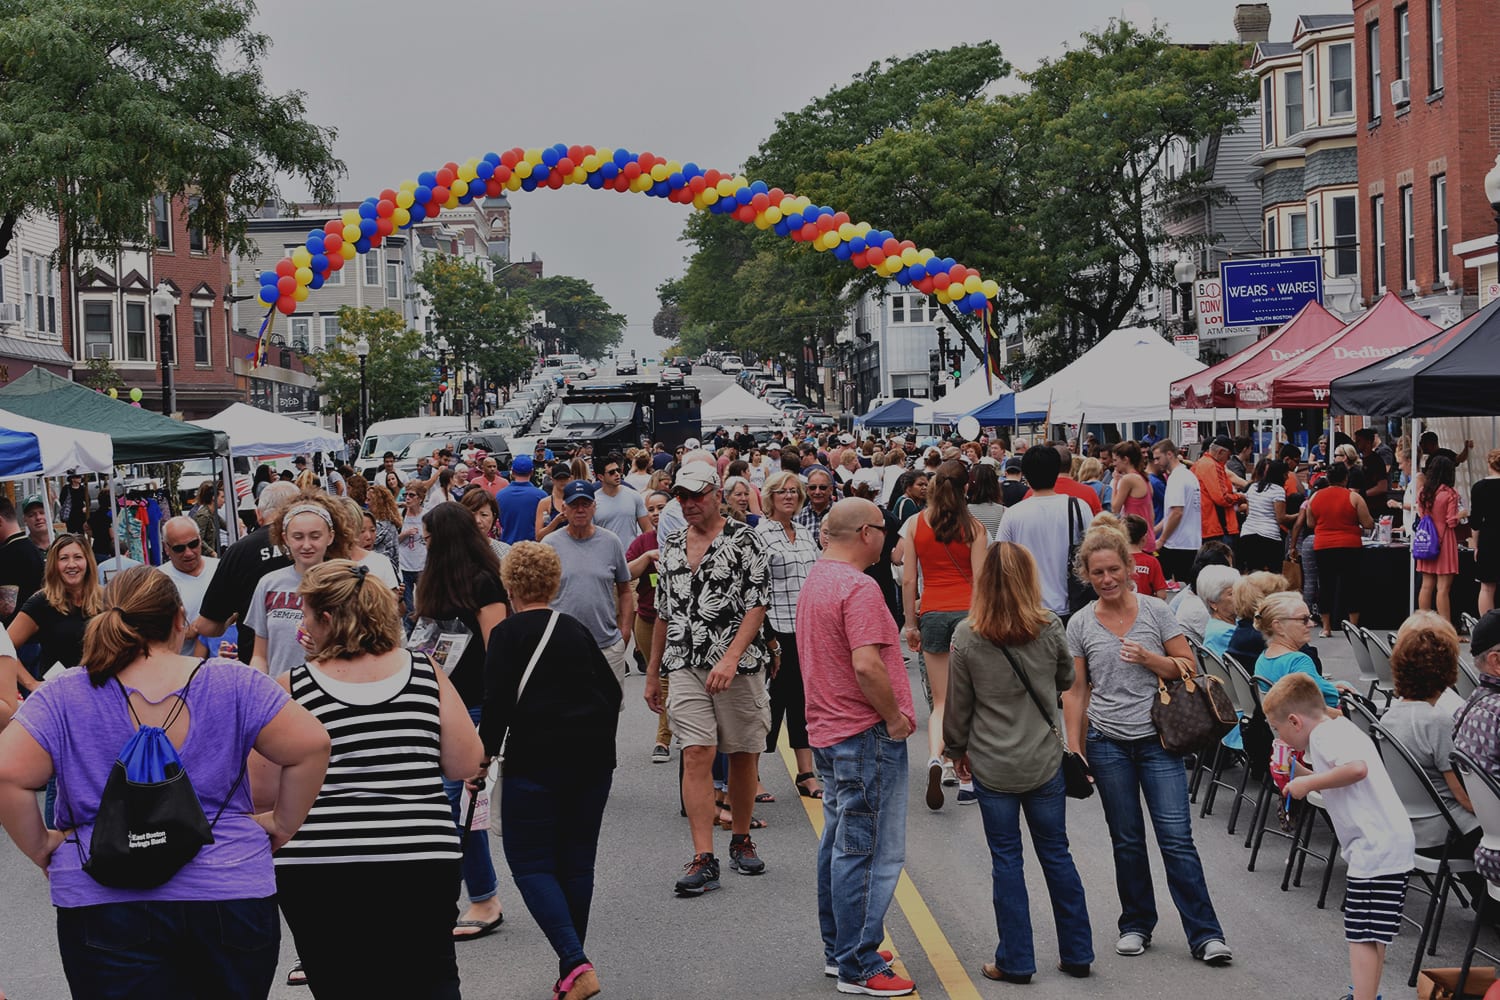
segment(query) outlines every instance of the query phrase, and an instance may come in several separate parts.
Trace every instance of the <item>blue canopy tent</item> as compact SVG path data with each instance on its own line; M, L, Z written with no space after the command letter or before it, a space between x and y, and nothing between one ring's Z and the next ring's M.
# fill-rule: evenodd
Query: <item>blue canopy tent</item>
M39 442L35 435L6 428L0 428L0 479L13 479L38 472L42 466L41 450Z
M968 415L974 416L982 426L1000 426L1024 422L1028 424L1046 419L1046 411L1016 413L1016 393L1009 392L971 411Z
M916 426L914 415L919 405L916 400L902 398L883 405L855 421L862 426L887 428Z

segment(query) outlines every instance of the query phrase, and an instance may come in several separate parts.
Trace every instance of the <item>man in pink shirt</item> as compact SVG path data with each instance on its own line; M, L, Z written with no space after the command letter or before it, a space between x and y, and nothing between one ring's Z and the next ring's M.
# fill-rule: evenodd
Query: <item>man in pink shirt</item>
M908 784L906 739L914 730L913 698L900 647L898 630L876 581L862 572L881 557L887 524L878 507L866 499L850 498L833 505L823 523L826 550L809 572L797 601L796 631L802 658L809 740L824 789L824 830L818 853L819 918L825 955L825 972L839 979L839 992L899 997L914 992L915 984L890 968L891 954L879 952L884 922L904 860Z
M481 464L482 474L470 482L478 485L493 497L508 485L507 479L499 474L497 461L493 457L485 456Z

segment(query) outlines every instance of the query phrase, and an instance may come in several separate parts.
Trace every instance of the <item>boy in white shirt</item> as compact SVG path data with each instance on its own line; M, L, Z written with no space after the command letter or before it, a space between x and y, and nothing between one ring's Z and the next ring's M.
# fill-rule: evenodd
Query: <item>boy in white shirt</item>
M1314 771L1293 778L1284 788L1290 796L1303 800L1311 791L1320 791L1348 866L1345 935L1349 945L1353 993L1345 1000L1376 1000L1387 946L1401 927L1408 875L1414 863L1414 835L1409 818L1371 739L1346 718L1330 716L1319 687L1309 675L1297 673L1282 677L1263 698L1263 711L1272 730L1292 748L1307 755Z

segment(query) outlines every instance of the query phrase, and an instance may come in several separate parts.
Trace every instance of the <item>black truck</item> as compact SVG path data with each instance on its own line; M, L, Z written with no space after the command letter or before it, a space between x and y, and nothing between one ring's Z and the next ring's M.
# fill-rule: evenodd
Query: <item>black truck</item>
M644 439L662 443L671 449L691 438L701 438L701 397L697 386L667 386L643 381L570 387L563 399L557 422L544 444L560 456L580 444L591 443L596 454L639 446Z

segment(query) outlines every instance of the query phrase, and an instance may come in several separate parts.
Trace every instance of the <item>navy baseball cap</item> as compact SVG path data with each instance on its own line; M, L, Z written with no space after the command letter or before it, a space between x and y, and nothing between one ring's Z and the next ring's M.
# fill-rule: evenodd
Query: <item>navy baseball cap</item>
M569 482L564 490L564 505L571 505L575 500L584 499L590 502L594 502L594 488L592 483L581 479L576 479Z

